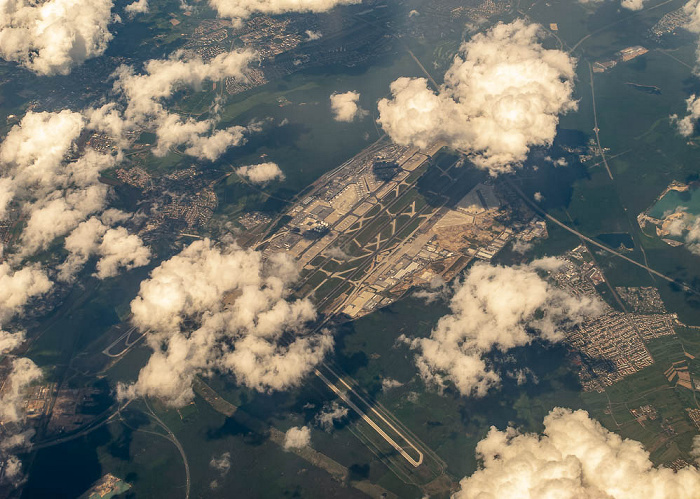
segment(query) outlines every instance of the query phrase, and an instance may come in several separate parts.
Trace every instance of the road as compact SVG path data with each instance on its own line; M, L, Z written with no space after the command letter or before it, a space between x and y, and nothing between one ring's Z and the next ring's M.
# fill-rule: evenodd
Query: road
M700 295L700 292L681 282L679 282L665 275L646 265L636 261L617 251L587 236L572 228L545 212L524 194L520 188L515 185L509 178L507 181L516 191L529 206L539 214L548 220L585 241L630 263L646 270L655 276L679 286L688 292L698 295Z
M634 12L627 16L602 27L590 33L579 40L568 52L573 52L582 44L587 40L592 37L616 25L628 20L633 17L638 15L641 13L647 13L651 11L659 8L675 0L667 0L652 7L646 7L642 10Z
M111 423L116 417L120 416L120 411L130 404L131 401L127 401L125 405L116 409L113 413L108 414L113 408L108 409L103 415L96 418L79 431L75 433L62 437L32 444L27 450L27 452L32 452L57 445L59 445L81 437L101 427L106 424ZM100 419L106 415L110 414L105 419Z
M599 149L602 161L605 167L610 179L618 192L618 198L628 220L630 226L634 226L635 222L631 219L630 214L624 202L622 197L617 189L617 185L610 168L603 148L600 141L597 117L597 109L595 97L594 77L591 64L587 61L590 77L590 81L592 100L592 104L594 116L594 132L596 137L596 141ZM632 231L631 236L642 254L646 266L648 267L648 259L643 244L635 236L634 231Z
M606 158L605 153L601 145L599 134L599 130L597 118L597 113L595 97L595 93L593 75L592 67L590 63L591 62L587 62L589 68L591 92L594 117L594 126L593 130L595 134L596 138L597 145L600 152L601 158L606 169L610 179L614 181L614 178L610 169Z
M107 417L101 420L97 419L85 428L78 432L64 437L44 442L31 445L27 452L34 452L49 447L62 444L81 437L113 421L118 418L125 424L121 416L121 411L127 407L133 400L129 400L122 406L118 406L116 410ZM148 403L147 399L143 399L148 411L147 415L153 418L160 427L167 432L167 435L150 431L132 428L133 430L154 434L165 438L173 443L180 453L185 467L186 479L186 499L189 499L191 483L189 464L184 449L174 434L169 428L155 413Z
M169 428L155 413L148 403L147 399L143 398L144 402L150 412L150 415L157 423L162 428L168 433L168 437L163 436L172 442L177 448L181 455L185 467L186 479L186 491L185 498L188 499L190 495L191 481L189 464L184 449L174 434Z

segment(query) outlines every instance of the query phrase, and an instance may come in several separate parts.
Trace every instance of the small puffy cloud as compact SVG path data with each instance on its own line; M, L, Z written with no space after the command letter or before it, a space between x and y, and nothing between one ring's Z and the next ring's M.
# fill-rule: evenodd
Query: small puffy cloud
M164 157L171 148L181 145L186 145L185 153L191 156L212 161L217 159L231 147L239 146L246 142L245 134L249 129L242 126L232 126L225 129L212 130L214 123L210 120L199 121L189 120L182 122L179 116L172 114L168 114L159 121L156 131L157 145L153 150L154 155Z
M22 463L16 455L9 454L11 455L2 456L2 458L4 469L4 478L10 483L14 485L19 485L22 480Z
M77 151L76 143L86 126L84 117L80 113L65 110L54 113L44 112L40 113L28 112L18 125L13 126L0 146L0 218L6 215L11 203L16 202L27 221L21 236L19 256L25 257L45 248L57 237L67 234L88 216L104 209L107 202L108 187L99 182L99 172L116 164L116 158L88 148L78 157L74 158Z
M4 431L0 441L0 466L4 472L0 479L0 483L5 482L17 486L23 481L24 477L22 473L22 463L14 453L26 446L29 440L34 434L33 430L22 432L13 431L13 426L6 423L22 421L25 415L24 410L26 399L26 391L29 385L42 378L42 371L28 358L15 358L12 362L10 372L4 382L2 394L0 396L0 419L4 426Z
M65 247L69 254L67 258L59 267L59 280L70 281L78 270L82 267L91 256L99 255L95 276L101 279L117 276L119 269L129 270L149 263L151 254L149 250L138 236L130 234L124 227L110 228L99 219L92 216L90 219L80 224L65 240Z
M330 404L326 404L323 409L315 418L316 423L325 431L330 432L334 429L334 424L343 420L348 415L348 411L347 407L342 406L336 401L334 401Z
M696 124L700 116L700 97L693 94L686 101L687 114L681 118L675 114L670 116L671 122L676 125L680 134L685 137L690 137L694 132Z
M305 447L309 445L311 440L311 436L310 429L306 426L301 427L292 427L285 433L284 446L285 450L297 449Z
M138 236L131 234L123 227L108 229L104 235L100 244L97 249L97 253L100 257L96 265L96 276L100 279L117 276L119 269L129 270L146 265L150 262L151 253Z
M540 26L517 20L509 24L499 24L484 34L478 34L462 45L461 52L445 75L444 83L436 94L423 78L400 78L391 84L391 98L379 101L379 122L391 138L399 144L425 147L436 140L443 140L453 148L467 152L477 166L489 170L492 175L510 171L525 159L531 147L551 144L555 136L559 114L577 109L577 102L572 98L575 74L575 60L563 51L543 48L539 42Z
M26 266L18 270L13 270L8 262L4 262L0 264L0 326L5 322L11 319L20 312L30 299L41 295L49 291L52 285L45 272L40 269L38 265L32 265Z
M96 217L91 218L79 224L65 240L64 245L69 254L67 258L59 267L59 279L65 281L71 280L75 274L87 261L96 251L99 239L103 237L108 228Z
M522 385L526 383L529 376L535 384L539 383L538 377L529 368L520 369L510 370L505 373L510 378L515 380L518 386Z
M324 254L329 257L337 260L344 261L348 260L352 257L346 253L340 246L333 246L324 250Z
M512 250L517 253L523 254L531 250L534 246L534 244L530 242L526 242L520 239L518 239L513 243Z
M555 159L550 156L546 156L544 159L548 162L552 164L556 167L563 167L568 166L568 161L563 157L557 158Z
M689 499L700 496L700 473L696 467L688 467L675 471L669 468L653 466L648 453L639 441L622 438L606 429L582 410L574 411L563 408L555 408L545 417L543 434L522 434L512 428L502 431L492 427L487 436L477 444L476 452L482 466L474 474L461 480L461 490L452 496L456 499L515 497L526 499L553 497L565 499L594 498L629 499L643 497Z
M349 91L344 93L335 93L330 96L331 108L334 116L334 120L341 122L351 122L355 120L355 118L361 118L367 114L367 112L360 108L358 104L360 93L353 91Z
M52 288L53 284L49 279L44 271L35 264L26 266L17 270L13 269L8 262L2 262L0 266L0 353L5 353L13 350L23 343L25 339L25 333L21 331L11 332L3 329L9 321L22 313L24 309L31 300L45 294Z
M326 12L339 5L349 5L361 3L361 0L209 0L209 4L217 11L220 17L230 18L240 23L240 20L245 19L256 13L269 14L281 14L289 12L298 12L303 13L308 12L317 13Z
M224 452L218 457L214 456L211 460L209 466L219 472L222 476L225 475L229 472L231 465L231 456L229 452Z
M112 37L107 25L113 20L111 12L114 0L50 0L39 2L32 0L13 0L3 2L0 8L0 57L9 61L14 61L41 75L68 74L72 68L90 58L103 55Z
M683 27L692 33L700 35L700 0L691 0L684 5L683 9L688 18L688 20ZM696 57L699 63L700 61L700 40L696 53ZM700 65L696 64L696 67L694 71L697 75L700 70Z
M402 383L397 380L390 378L383 378L382 381L382 391L386 391L385 392L398 387L403 386L403 383Z
M79 113L64 110L57 113L44 112L40 113L28 112L18 125L13 126L0 146L0 163L3 167L0 185L0 217L5 216L7 207L15 196L29 190L36 192L42 197L59 187L65 187L76 182L84 183L90 175L82 163L71 163L68 168L64 163L65 157L73 150L75 141L79 136L84 127L83 118Z
M27 256L44 249L56 238L69 232L88 216L102 210L106 206L108 189L106 185L96 184L83 189L75 190L57 191L47 199L39 200L33 204L31 213L21 236L22 250L18 253L22 256Z
M687 249L695 254L700 255L700 218L686 213L684 213L675 218L664 227L668 230L669 235L679 238L684 242Z
M261 253L229 244L218 247L206 239L194 243L152 271L150 278L141 283L139 294L132 302L133 323L143 331L149 331L147 338L153 353L134 385L119 386L119 395L124 398L146 395L159 397L171 406L181 406L192 400L192 377L214 371L233 374L239 383L260 391L283 390L296 385L320 362L333 345L333 339L327 331L309 332L304 326L316 317L315 309L309 299L289 300L290 286L298 276L294 262L286 255L276 254L263 261Z
M127 119L141 121L145 117L157 115L164 110L162 101L171 97L178 90L185 88L200 89L205 80L217 81L226 77L243 78L249 63L257 56L251 50L238 50L219 54L207 63L198 56L189 57L179 50L166 59L155 59L145 62L143 73L139 74L130 66L123 65L115 71L114 89L125 97L127 104L125 114Z
M412 294L413 297L424 300L426 304L430 304L441 298L446 298L448 290L446 281L440 276L435 275L428 284L428 288L420 289Z
M11 351L20 346L25 340L25 334L23 331L12 333L0 329L0 355Z
M489 365L486 355L495 349L505 352L511 348L526 345L537 339L555 342L563 339L563 328L571 327L587 317L600 312L602 304L587 297L575 297L551 285L539 275L538 271L551 271L557 267L559 261L552 259L514 267L491 266L487 264L475 264L463 281L457 284L450 302L451 314L441 318L429 338L417 338L410 341L411 347L419 351L416 357L416 364L423 379L442 388L448 383L452 383L463 396L485 396L489 389L498 385L501 378L494 366Z
M257 124L216 129L218 120L216 116L198 121L191 117L185 118L169 112L164 104L179 91L185 89L200 90L205 81L216 81L227 77L245 79L249 63L256 58L255 52L248 50L237 50L220 54L206 62L200 57L188 55L181 51L176 52L166 59L153 59L144 64L143 72L139 73L131 66L122 65L114 73L115 82L113 88L119 100L86 112L90 126L125 142L125 134L130 131L146 129L155 131L157 142L153 152L156 156L164 156L172 147L185 146L185 154L212 161L221 156L228 148L245 143L244 133L260 131ZM218 104L211 109L215 116L218 111Z
M19 421L23 416L23 409L25 400L24 391L28 385L42 377L42 371L30 359L24 358L15 358L12 363L12 369L5 382L2 393L0 396L0 419L3 423Z
M140 14L149 12L149 0L137 0L127 5L124 10L131 15Z
M642 9L643 7L644 0L622 0L621 3L621 7L632 11L637 11Z
M317 32L310 30L306 30L305 33L307 36L307 40L310 41L314 41L319 39L323 36L321 32Z
M281 181L285 179L285 175L276 163L270 162L246 166L236 169L236 174L247 179L251 182L260 184L269 182L275 180L279 180Z

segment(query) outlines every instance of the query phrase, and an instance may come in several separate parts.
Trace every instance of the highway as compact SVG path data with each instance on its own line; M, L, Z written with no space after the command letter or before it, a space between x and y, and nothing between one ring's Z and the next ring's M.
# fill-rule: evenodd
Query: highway
M614 178L610 169L606 158L605 153L601 145L599 134L599 129L598 125L596 104L595 97L595 93L592 67L590 63L591 62L587 62L589 68L591 92L594 117L594 126L593 130L595 134L598 147L603 163L606 169L610 179L614 181Z
M597 114L597 109L595 97L595 93L594 78L591 64L587 61L590 77L590 81L592 100L592 105L594 116L594 131L601 158L610 179L617 190L617 185L610 168L603 148L600 141ZM636 239L634 232L632 232L631 236L642 254L646 267L648 267L648 261L645 249L642 243ZM631 218L628 210L623 201L623 200L618 191L618 198L631 226L634 226L634 222Z
M131 401L127 401L122 407L117 406L115 411L111 412L114 406L110 407L107 411L87 424L78 432L65 436L31 444L27 450L27 452L32 452L57 445L59 445L81 437L101 427L106 424L113 422L115 418L120 417L120 411L129 405Z
M155 413L148 403L147 398L143 398L145 404L150 412L150 416L154 419L159 426L165 430L169 435L160 435L172 442L176 447L180 453L184 464L186 476L186 487L185 498L189 499L190 493L191 483L190 470L188 460L184 449L174 434L169 428Z
M665 275L646 265L636 261L617 251L587 236L572 228L545 212L533 201L523 193L521 189L514 184L510 179L506 179L509 184L533 210L553 223L593 245L626 261L630 263L646 270L655 276L681 287L686 291L700 296L700 292L681 282L679 282Z
M110 414L111 408L104 413L110 415L105 418L98 417L80 431L63 437L33 444L27 449L27 452L34 452L46 448L62 444L75 439L80 438L105 425L113 422L117 419L132 430L155 435L162 437L172 442L176 447L180 453L184 463L186 478L186 485L185 498L189 499L190 494L191 482L189 463L186 456L184 449L179 441L174 434L169 428L155 413L144 397L144 402L149 412L145 413L155 421L161 428L167 432L167 436L161 433L131 427L126 423L121 415L121 411L127 407L133 400L129 400L122 406L117 406L116 410Z
M646 7L642 10L636 11L631 13L627 16L623 18L608 24L596 30L581 38L568 52L573 52L582 44L587 40L592 37L608 29L643 13L647 13L651 11L659 8L675 0L667 0L651 7Z

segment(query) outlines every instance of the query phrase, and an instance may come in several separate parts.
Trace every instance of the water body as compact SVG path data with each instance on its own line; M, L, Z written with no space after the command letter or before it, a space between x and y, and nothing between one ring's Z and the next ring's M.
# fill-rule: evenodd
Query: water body
M665 214L676 211L678 208L682 208L689 213L693 215L700 215L700 190L696 187L692 187L687 191L682 191L671 190L664 195L660 200L655 203L649 211L649 215L655 218L662 219Z

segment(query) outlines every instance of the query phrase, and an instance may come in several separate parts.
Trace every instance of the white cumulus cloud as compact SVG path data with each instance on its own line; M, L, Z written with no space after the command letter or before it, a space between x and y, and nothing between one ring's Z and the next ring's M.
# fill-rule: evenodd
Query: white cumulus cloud
M682 239L688 250L695 254L700 255L700 217L693 216L684 212L680 217L673 219L666 227L670 235Z
M679 132L682 136L689 137L693 135L697 121L700 117L700 97L693 94L686 101L687 114L681 118L675 114L671 115L671 122L677 126Z
M230 18L240 23L240 20L245 19L256 13L271 14L281 14L289 12L308 12L317 13L326 12L332 9L338 5L348 5L361 3L361 0L209 0L209 4L218 12L219 16Z
M107 202L108 187L98 181L100 172L116 163L116 158L88 148L76 159L71 159L77 151L76 142L85 128L85 120L80 113L65 110L58 112L27 113L18 125L13 126L0 146L0 171L0 218L4 217L14 201L28 220L22 232L19 255L24 257L46 248L55 238L67 234L89 215L103 210Z
M42 372L30 359L24 358L15 358L12 363L12 369L5 382L3 392L0 398L0 418L4 423L19 421L23 416L23 405L25 398L23 392L28 385L42 377Z
M15 453L25 447L35 430L30 430L22 432L7 423L19 422L25 418L24 408L26 401L26 391L28 386L42 378L42 371L28 358L14 358L11 364L11 369L4 382L2 394L0 396L0 419L5 427L3 433L0 437L0 465L4 472L0 481L10 483L16 486L20 484L24 478L22 471L22 464Z
M349 91L344 93L335 93L330 96L331 108L334 116L334 120L341 122L351 122L355 120L355 118L361 118L368 113L359 107L358 103L361 93L353 91Z
M48 292L53 285L43 270L36 264L28 265L18 269L13 269L8 262L1 262L0 267L0 354L13 350L24 342L25 336L23 331L10 332L4 329L9 321L21 314L30 301Z
M195 242L153 270L149 279L143 282L138 295L131 305L134 324L144 331L149 331L147 338L153 352L148 363L141 371L135 385L119 386L120 397L150 395L159 397L169 404L176 406L188 403L194 397L191 387L193 376L214 371L233 374L238 383L260 391L283 390L296 385L318 364L334 343L328 331L310 332L304 326L317 315L309 299L293 300L288 298L290 285L297 279L297 270L292 260L285 255L277 254L264 261L260 252L242 249L232 243L217 247L209 239Z
M206 62L200 57L188 55L181 51L176 52L166 59L153 59L144 64L143 72L139 73L131 66L122 65L115 72L114 90L118 97L117 101L89 111L87 115L91 126L123 140L126 132L144 128L155 131L157 142L153 154L163 157L172 148L184 145L186 154L212 161L221 156L228 148L245 143L244 133L257 130L257 126L233 126L223 129L216 129L217 116L201 120L190 117L184 118L167 110L166 103L178 91L186 89L201 90L204 81L217 81L228 77L244 79L249 64L256 56L255 52L248 50L237 50L220 54ZM215 112L219 106L213 106Z
M621 3L621 7L625 9L633 11L637 11L641 10L644 6L644 0L622 0Z
M633 499L642 497L659 498L690 499L700 496L700 472L694 466L675 471L669 468L653 466L648 453L639 441L625 439L605 429L585 411L555 408L545 417L543 434L522 434L512 428L502 431L492 427L487 436L477 444L476 455L482 462L480 469L460 482L461 490L453 495L454 499L516 498L529 499L549 498L572 499L598 498Z
M66 239L64 244L69 253L68 257L59 267L59 279L69 281L91 256L98 255L95 274L100 280L117 275L120 269L129 270L149 263L151 254L149 250L138 236L130 234L124 227L111 228L95 217L91 218L80 224Z
M229 452L223 452L219 457L213 456L209 464L209 466L219 472L222 476L227 474L230 469L231 465L231 456Z
M25 221L17 243L3 248L5 262L0 265L0 329L28 303L29 299L46 293L52 286L44 269L26 262L27 258L47 248L56 238L69 235L92 215L104 212L108 201L109 187L99 181L100 172L116 164L119 155L102 154L89 147L78 149L78 141L88 127L82 114L67 110L57 112L28 112L19 123L11 128L0 145L0 219L6 218L11 212L21 215ZM98 277L114 276L119 268L130 268L144 263L144 248L139 238L128 234L124 228L114 229L104 227L109 236L98 252L102 257L98 263ZM0 350L10 349L19 345L20 338L5 331L0 333ZM85 261L68 256L74 272ZM109 209L105 216L110 224L119 220ZM79 236L69 237L70 242Z
M284 448L288 450L302 448L307 446L310 444L311 438L310 429L305 426L301 427L292 427L285 433Z
M505 351L513 347L526 345L537 339L555 342L563 339L563 330L600 311L601 304L586 297L577 298L551 285L538 274L538 270L548 270L559 265L554 258L514 267L491 266L487 264L476 264L456 287L450 302L451 314L441 318L429 337L412 339L411 347L417 350L416 363L421 375L427 382L436 384L440 388L451 382L463 396L484 396L489 389L498 385L501 378L495 367L490 365L485 355L494 349Z
M688 20L683 27L692 33L700 35L700 0L689 0L683 7L684 12L688 16ZM700 73L700 40L698 40L698 46L696 50L696 57L697 61L694 71L696 74ZM691 102L695 100L695 96L688 101L688 106L690 107ZM697 114L694 116L697 120ZM695 112L698 113L696 108Z
M385 392L404 385L403 384L397 380L390 378L383 378L382 381L382 391L384 391Z
M4 262L0 264L0 326L4 322L9 320L21 311L31 298L39 296L47 292L51 287L51 283L44 271L41 270L37 264L26 266L18 270L13 270L8 262Z
M124 10L131 15L143 13L149 13L149 0L136 0L126 6Z
M325 431L330 432L334 429L334 424L343 420L347 416L349 411L347 407L342 406L336 401L329 404L325 404L321 412L316 415L315 420L318 425Z
M272 162L267 162L260 164L245 166L236 169L236 174L248 179L251 182L260 184L269 182L275 180L284 180L285 176L277 164Z
M575 74L575 60L563 51L543 48L539 42L540 26L517 20L509 24L499 24L484 34L478 34L462 45L459 55L445 75L444 83L437 93L428 88L427 80L420 78L400 78L391 84L391 98L379 101L379 122L392 139L400 144L424 147L436 140L445 140L451 147L468 152L476 165L495 174L509 171L525 159L531 147L549 145L554 140L559 114L577 109L577 103L572 97Z
M25 340L25 333L21 331L13 333L0 329L0 354L4 354L13 350L22 344Z
M114 0L8 0L0 3L0 55L3 59L17 62L40 75L68 74L73 67L80 64L86 60L103 54L112 38L108 26L113 19L111 12Z

